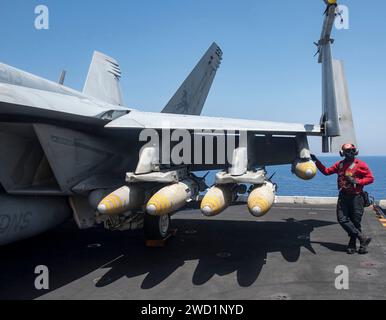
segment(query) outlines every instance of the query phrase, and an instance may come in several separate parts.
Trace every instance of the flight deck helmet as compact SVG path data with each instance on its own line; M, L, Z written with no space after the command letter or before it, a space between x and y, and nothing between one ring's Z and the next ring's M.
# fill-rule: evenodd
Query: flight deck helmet
M341 150L340 153L341 156L344 157L348 154L350 154L350 153L356 156L360 155L359 154L359 151L357 147L353 144L349 143L343 145Z

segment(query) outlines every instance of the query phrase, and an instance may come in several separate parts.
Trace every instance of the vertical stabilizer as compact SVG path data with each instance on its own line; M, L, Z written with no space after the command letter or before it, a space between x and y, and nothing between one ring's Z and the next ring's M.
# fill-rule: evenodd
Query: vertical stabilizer
M119 82L121 75L120 68L116 60L99 52L94 52L93 58L90 67L85 85L83 91L85 95L96 98L102 101L115 105L123 106L123 101Z
M176 93L169 102L162 112L163 113L193 115L201 115L203 107L207 98L218 68L219 68L222 58L222 51L215 42L212 45Z

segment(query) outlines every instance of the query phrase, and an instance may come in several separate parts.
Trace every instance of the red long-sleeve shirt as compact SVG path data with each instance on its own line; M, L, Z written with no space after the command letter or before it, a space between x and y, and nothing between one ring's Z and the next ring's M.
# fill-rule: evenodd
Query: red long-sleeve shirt
M364 186L372 184L375 180L372 172L366 163L356 158L353 162L340 161L330 168L326 168L320 161L317 161L316 164L318 168L321 173L327 176L335 174L338 174L338 188L339 190L349 194L359 194L363 192ZM346 176L351 176L356 179L356 185L347 182Z

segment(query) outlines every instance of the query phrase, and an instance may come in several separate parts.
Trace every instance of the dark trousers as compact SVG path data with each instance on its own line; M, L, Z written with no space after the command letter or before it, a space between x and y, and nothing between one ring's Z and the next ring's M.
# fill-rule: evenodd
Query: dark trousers
M341 193L339 197L338 203L337 210L338 221L345 231L348 233L349 237L353 237L357 238L362 232L362 220L364 213L364 199L362 195L352 195Z

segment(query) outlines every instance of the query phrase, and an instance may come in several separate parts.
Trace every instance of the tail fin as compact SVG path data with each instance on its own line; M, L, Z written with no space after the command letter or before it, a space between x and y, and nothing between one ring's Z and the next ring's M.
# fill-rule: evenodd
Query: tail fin
M332 30L336 15L335 15L337 4L328 4L321 37L318 43L319 61L322 65L323 101L323 114L321 124L324 129L323 144L323 152L327 153L339 151L342 145L346 143L352 143L356 145L356 138L353 118L349 99L347 82L345 77L343 63L333 59L332 54L331 45L334 41L331 37Z
M90 96L114 105L123 105L123 101L119 82L121 75L120 68L116 60L99 52L94 52L93 58L90 67L85 85L83 91L84 95Z
M176 93L169 102L162 112L165 113L191 115L200 115L208 95L217 71L220 65L222 58L222 51L215 42L212 45Z

